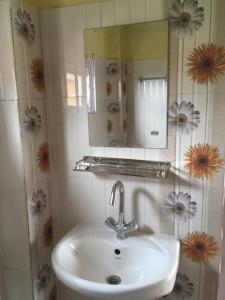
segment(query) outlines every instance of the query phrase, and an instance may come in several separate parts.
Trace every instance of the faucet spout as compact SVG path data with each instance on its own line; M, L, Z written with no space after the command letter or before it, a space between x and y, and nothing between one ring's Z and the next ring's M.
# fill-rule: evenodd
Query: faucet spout
M117 181L113 186L110 199L110 204L111 206L115 206L116 191L119 190L120 198L119 197L120 201L119 208L119 213L123 213L124 211L124 186L122 182L121 181Z
M133 221L128 224L126 224L124 216L124 186L122 182L118 181L113 185L109 204L111 205L109 206L115 206L116 192L119 191L119 218L117 223L112 217L107 218L105 224L109 227L117 232L117 235L118 239L124 239L127 237L127 233L138 229L138 225Z

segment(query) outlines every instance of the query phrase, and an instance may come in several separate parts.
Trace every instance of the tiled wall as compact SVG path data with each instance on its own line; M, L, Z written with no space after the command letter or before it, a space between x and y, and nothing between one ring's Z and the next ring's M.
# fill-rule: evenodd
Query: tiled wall
M26 209L27 231L29 230L29 235L28 242L30 246L32 289L32 295L28 300L35 299L39 300L48 299L56 297L56 291L50 259L53 246L53 235L49 181L49 163L48 140L46 122L45 91L44 72L43 67L39 17L39 11L22 0L13 0L11 3L11 18L13 38L17 93L19 112L19 118L17 126L21 129L22 147L22 151L25 159L23 163L24 173L24 180L26 195L26 201L25 205ZM24 34L23 28L24 24L27 26L27 32ZM19 296L19 300L23 299Z
M28 226L26 202L26 195L24 183L24 172L21 134L20 129L18 106L15 76L12 35L10 9L9 1L1 1L0 4L0 102L0 177L0 224L0 279L2 282L0 285L0 299L5 300L19 300L21 299L28 300L32 299L32 285L30 267L29 238L28 233Z
M218 124L217 126L217 130L213 130L212 134L216 140L222 149L224 146L224 136L223 132L225 127L221 123L220 127L220 118L225 115L225 111L221 112L219 115L218 112L221 108L220 101L225 101L225 87L224 83L225 79L223 76L223 80L219 82L215 86L214 90L217 101L216 104L217 108L214 108L214 112L215 116L213 122ZM216 7L216 13L214 13L216 30L214 30L215 40L218 44L225 45L225 32L224 34L225 26L225 21L224 17L225 7L225 1L215 1ZM222 239L221 248L221 266L219 284L218 300L225 299L225 284L224 286L225 278L225 204L222 211L221 209L222 218L221 227L221 235ZM225 193L222 194L225 200ZM216 213L215 216L215 220L217 220Z
M202 88L190 81L186 75L186 57L193 47L210 40L224 46L223 15L224 2L218 1L198 1L205 9L205 23L201 30L193 36L179 41L178 75L175 55L177 48L172 44L170 96L170 102L185 100L191 101L201 113L201 123L198 129L189 136L176 138L170 131L168 150L154 150L132 149L90 148L88 142L83 46L83 29L89 27L102 26L158 19L166 17L167 7L166 1L134 0L122 0L43 12L43 41L46 65L47 85L46 97L34 88L30 73L30 68L34 58L41 56L38 12L26 7L36 28L36 47L24 46L14 30L16 74L18 97L16 91L11 33L9 4L1 0L1 28L0 37L4 44L0 57L1 77L0 121L1 151L0 160L1 172L0 188L1 222L5 227L1 227L1 274L7 299L31 299L32 295L28 240L32 246L32 274L36 299L50 297L52 284L49 280L44 292L37 291L37 285L42 267L49 262L51 247L45 248L43 241L43 228L51 214L49 178L52 184L53 205L57 239L76 223L83 221L102 224L108 214L116 216L116 211L109 209L108 202L111 186L118 177L114 176L103 178L88 174L74 174L71 169L74 162L86 154L148 159L160 159L171 160L176 175L163 183L144 179L120 177L125 182L126 193L126 204L127 220L135 215L140 225L149 227L157 231L174 234L181 238L189 231L206 231L220 241L220 233L222 198L223 172L218 173L211 181L196 180L184 173L183 162L183 155L190 144L208 142L218 147L223 156L224 152L224 141L221 137L221 128L224 128L224 77L215 85ZM191 299L216 299L219 259L219 255L208 264L200 266L184 259L181 260L180 272L185 273L194 284L195 289ZM162 203L167 194L173 190L189 192L198 205L198 212L194 219L185 224L170 221L161 210ZM37 162L37 155L41 145L47 141L45 110L45 103L48 109L48 125L52 159L52 177L41 171ZM26 109L31 106L35 107L41 116L43 126L37 136L29 136L24 125L24 117ZM43 190L49 202L44 214L37 218L32 216L30 208L34 193L39 189ZM66 74L74 74L74 84L76 88L76 97L70 95L66 80ZM75 296L67 289L61 289L61 299L69 299ZM14 25L16 11L23 6L23 2L15 2L12 13L12 20ZM28 233L27 211L29 215L29 238ZM21 142L20 127L22 131L23 147ZM22 150L27 159L23 160ZM21 114L18 118L18 106ZM24 184L24 167L26 190Z
M220 129L225 127L224 75L215 85L202 86L190 80L187 76L186 60L193 48L210 41L225 46L225 42L222 37L224 33L220 21L223 17L220 12L225 11L224 1L204 0L198 1L200 6L204 6L205 14L205 20L200 30L192 36L179 39L171 45L170 84L170 103L185 101L191 101L199 112L201 120L197 129L188 135L182 136L176 136L170 129L168 150L153 150L122 148L91 148L88 144L88 126L87 122L83 30L87 28L139 22L166 18L170 1L158 0L113 0L89 5L47 10L41 13L41 26L45 65L47 117L52 169L51 178L51 192L53 204L53 213L57 240L76 224L80 222L87 222L104 224L105 218L110 215L116 217L117 211L108 205L111 188L114 182L119 179L124 182L125 188L126 217L129 221L134 215L141 227L148 227L157 232L175 235L181 239L189 232L198 231L207 233L214 236L215 240L220 244L221 226L221 213L223 202L223 169L210 180L193 178L184 171L184 154L190 146L199 143L208 143L219 148L220 153L224 158L224 138ZM93 155L155 160L171 160L174 175L162 182L140 178L121 176L113 176L103 177L85 173L76 173L72 171L74 163L84 155ZM216 300L217 296L220 256L219 254L207 264L199 264L189 260L182 255L179 272L185 275L194 286L194 290L189 299L196 300ZM197 212L194 218L185 223L177 219L173 222L162 211L162 205L166 196L172 191L188 193L197 204ZM71 300L75 298L89 300L84 297L76 295L68 289L61 286L60 291L60 299ZM67 74L73 74L76 96L70 94L68 87Z

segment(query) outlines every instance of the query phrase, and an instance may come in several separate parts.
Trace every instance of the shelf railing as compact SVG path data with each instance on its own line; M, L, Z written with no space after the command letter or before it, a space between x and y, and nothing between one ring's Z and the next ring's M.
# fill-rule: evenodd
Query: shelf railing
M80 171L91 172L101 174L117 174L133 176L149 177L152 178L164 179L168 176L171 164L168 162L157 161L137 160L130 159L112 158L104 157L84 156L84 158L76 163L75 168L74 166L74 171Z

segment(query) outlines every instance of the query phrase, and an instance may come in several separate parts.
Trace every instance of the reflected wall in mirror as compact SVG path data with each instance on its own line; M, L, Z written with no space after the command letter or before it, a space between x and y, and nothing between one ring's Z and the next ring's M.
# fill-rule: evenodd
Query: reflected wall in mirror
M90 146L111 147L167 148L167 132L168 58L168 21L164 20L157 21L85 30L85 46L86 68L88 109L89 142Z

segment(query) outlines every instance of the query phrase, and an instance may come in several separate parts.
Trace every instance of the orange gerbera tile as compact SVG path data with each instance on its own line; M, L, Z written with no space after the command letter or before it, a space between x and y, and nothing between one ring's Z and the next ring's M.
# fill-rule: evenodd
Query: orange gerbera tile
M39 169L43 172L47 172L49 169L49 150L48 143L43 143L39 148L37 155L37 160Z
M111 120L108 120L107 126L107 130L109 134L112 132L113 128L113 124Z
M53 232L52 217L49 217L45 224L44 223L43 233L42 231L43 237L43 243L46 247L50 246L53 242Z
M200 178L209 178L213 176L215 172L216 172L222 167L223 163L223 159L220 158L220 154L218 148L208 144L196 144L198 145L190 146L189 148L185 154L185 164L184 166L186 171L190 173L193 177Z
M48 296L48 300L57 300L57 289L55 284L50 291L49 295Z
M113 87L111 82L107 82L106 84L106 88L107 96L110 96L112 93Z
M127 89L126 82L123 82L122 86L123 94L126 95L127 91Z
M207 44L204 43L198 47L193 49L191 53L187 59L188 61L187 66L189 67L188 72L188 76L194 81L200 84L208 84L208 81L212 83L218 80L219 76L224 73L225 69L225 51L224 47L215 45L211 43Z
M123 121L123 129L126 133L127 129L127 120L125 118Z
M183 249L185 256L190 259L194 262L199 263L204 263L204 264L208 263L211 259L215 258L218 254L219 249L218 244L215 239L214 236L206 234L205 232L200 232L194 231L196 232L189 233L186 235L182 241Z
M34 87L40 92L44 90L45 88L44 71L44 67L43 60L40 58L35 58L32 63L31 68L31 75L32 75L31 79Z

